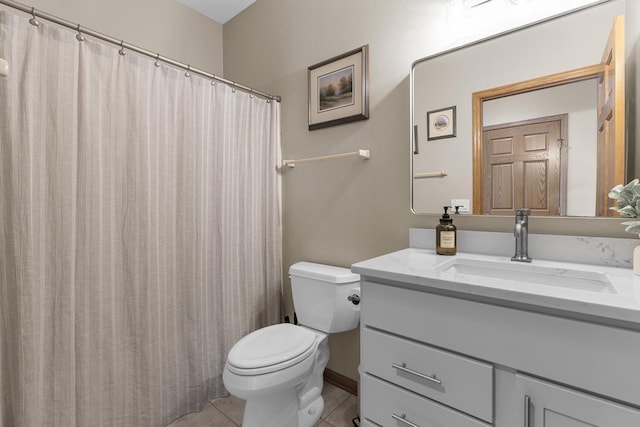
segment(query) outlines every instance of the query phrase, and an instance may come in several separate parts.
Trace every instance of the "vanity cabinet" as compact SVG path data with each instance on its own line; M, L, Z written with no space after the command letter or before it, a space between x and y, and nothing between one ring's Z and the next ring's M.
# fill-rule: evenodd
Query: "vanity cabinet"
M361 415L364 425L403 427L454 427L481 426L512 427L640 427L640 331L632 329L558 315L548 308L538 311L529 306L469 297L463 294L364 275L362 271L361 345Z

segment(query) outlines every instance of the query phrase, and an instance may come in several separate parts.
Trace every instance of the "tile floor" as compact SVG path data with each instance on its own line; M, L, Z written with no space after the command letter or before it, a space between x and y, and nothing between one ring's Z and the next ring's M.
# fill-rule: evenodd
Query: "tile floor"
M244 401L233 396L212 400L201 412L185 415L172 423L167 427L236 427L241 426L244 408ZM339 388L325 382L322 393L325 403L325 407L321 418L315 427L353 427L352 419L357 416L357 397Z

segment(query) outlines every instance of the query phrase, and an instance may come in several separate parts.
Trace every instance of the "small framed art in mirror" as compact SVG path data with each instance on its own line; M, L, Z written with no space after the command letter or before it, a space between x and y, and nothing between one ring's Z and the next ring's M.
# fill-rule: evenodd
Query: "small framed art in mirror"
M433 140L454 137L456 136L456 106L446 108L427 112L427 117L428 127L427 125L428 135L427 140Z

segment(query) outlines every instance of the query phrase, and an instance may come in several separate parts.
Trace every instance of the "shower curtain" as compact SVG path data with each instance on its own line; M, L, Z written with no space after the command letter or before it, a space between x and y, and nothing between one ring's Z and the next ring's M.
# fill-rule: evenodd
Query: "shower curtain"
M45 22L33 27L24 16L0 11L0 56L10 60L10 77L0 80L0 427L82 426L161 426L186 413L199 410L208 400L225 394L221 376L227 352L236 340L255 329L279 321L281 284L279 204L279 105L164 65L155 66L154 61L93 40L77 41L74 32Z

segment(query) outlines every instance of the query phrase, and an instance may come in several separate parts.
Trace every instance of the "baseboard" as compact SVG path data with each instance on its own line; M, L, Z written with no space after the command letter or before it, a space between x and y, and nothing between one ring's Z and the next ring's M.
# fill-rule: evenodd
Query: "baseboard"
M357 396L358 392L358 386L357 381L336 372L329 369L325 369L323 376L326 382Z

